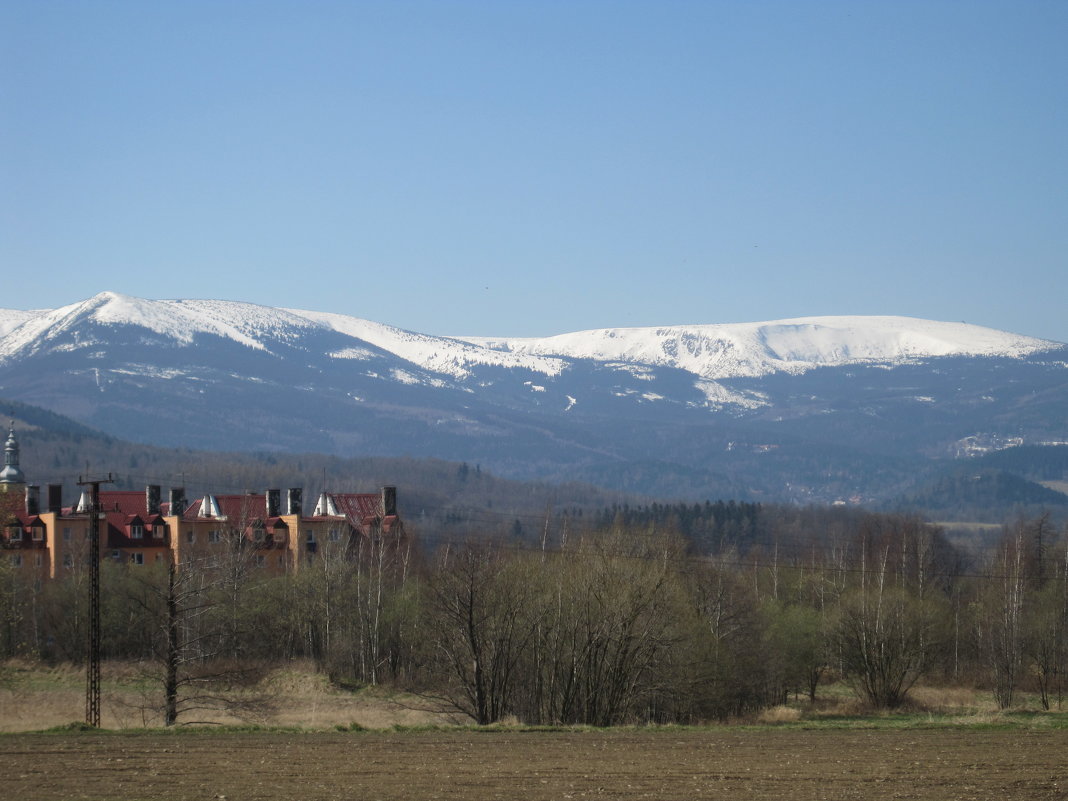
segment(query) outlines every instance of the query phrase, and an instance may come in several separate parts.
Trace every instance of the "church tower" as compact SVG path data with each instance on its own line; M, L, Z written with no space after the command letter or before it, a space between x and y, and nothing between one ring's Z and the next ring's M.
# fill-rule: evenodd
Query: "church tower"
M10 426L9 433L4 450L4 466L0 473L0 493L22 495L26 484L25 477L19 466L19 446L14 429L14 420Z

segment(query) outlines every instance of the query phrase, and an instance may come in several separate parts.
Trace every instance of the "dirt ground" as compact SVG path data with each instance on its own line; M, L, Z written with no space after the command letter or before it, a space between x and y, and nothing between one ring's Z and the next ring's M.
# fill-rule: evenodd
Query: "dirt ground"
M768 728L715 730L625 730L573 732L469 731L318 733L258 733L21 734L0 736L0 783L5 798L33 801L40 799L292 799L320 800L499 799L537 801L552 799L744 799L940 799L1068 799L1068 732L953 729L897 731L824 731Z

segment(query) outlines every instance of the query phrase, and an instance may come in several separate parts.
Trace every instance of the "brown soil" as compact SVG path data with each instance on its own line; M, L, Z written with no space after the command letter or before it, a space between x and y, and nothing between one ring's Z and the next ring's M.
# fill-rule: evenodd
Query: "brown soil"
M635 730L570 732L468 731L328 733L42 734L0 736L0 770L4 797L29 801L40 799L396 799L652 799L866 799L1068 799L1068 775L1062 758L1068 748L1068 732L968 730L872 731L733 730L716 728L703 731Z

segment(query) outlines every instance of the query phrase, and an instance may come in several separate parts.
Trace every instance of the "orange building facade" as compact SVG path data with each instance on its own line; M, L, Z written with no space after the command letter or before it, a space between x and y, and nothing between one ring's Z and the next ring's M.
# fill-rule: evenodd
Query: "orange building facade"
M172 488L164 502L159 485L148 485L144 491L100 491L98 512L99 550L96 556L132 566L217 562L238 556L253 568L271 575L289 574L313 563L323 554L349 556L368 544L407 547L407 535L398 513L396 487L383 487L380 493L321 493L311 514L305 516L302 489L270 489L258 494L224 495L207 494L189 502L183 488ZM12 427L5 448L5 465L0 474L0 558L21 575L39 582L59 578L90 558L90 497L84 492L73 505L64 505L62 485L49 485L42 500L40 486L27 484L18 466L18 444Z

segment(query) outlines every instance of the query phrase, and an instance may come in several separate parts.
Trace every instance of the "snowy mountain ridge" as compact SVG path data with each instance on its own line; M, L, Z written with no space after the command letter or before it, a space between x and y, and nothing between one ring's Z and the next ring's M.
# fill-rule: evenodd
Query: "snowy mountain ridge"
M54 310L24 311L0 310L0 364L36 352L87 320L106 326L139 326L179 346L191 346L199 333L221 337L257 350L271 352L278 342L298 346L314 332L331 331L353 340L351 347L336 348L327 355L334 359L360 361L370 356L363 342L427 371L464 380L478 365L523 369L556 377L574 360L592 360L630 370L644 366L680 368L702 379L752 377L780 373L799 374L818 367L854 364L904 364L919 359L948 356L993 356L1020 358L1061 344L974 325L889 316L811 317L764 322L586 330L539 338L444 337L421 334L351 316L219 300L147 300L104 291L90 299Z
M574 481L671 497L777 498L806 503L888 498L939 458L958 458L963 443L1026 444L1068 441L1068 346L973 325L896 317L811 317L767 322L600 329L540 338L436 337L342 314L215 300L148 300L107 292L56 310L0 311L0 396L48 409L120 438L173 447L348 455L418 455L481 464L509 476Z
M963 355L1023 357L1059 344L964 323L950 323L895 316L838 316L801 318L752 323L600 329L540 338L493 339L469 337L466 341L509 352L554 355L636 364L679 367L703 378L715 379L759 376L779 372L795 374L819 367L866 363L904 363L920 358Z

